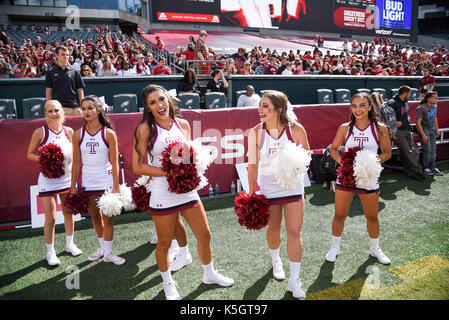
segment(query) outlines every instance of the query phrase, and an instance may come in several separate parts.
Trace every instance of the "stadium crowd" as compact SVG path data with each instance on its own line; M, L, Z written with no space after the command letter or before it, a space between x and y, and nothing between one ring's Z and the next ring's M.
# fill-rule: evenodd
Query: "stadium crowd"
M275 49L258 47L248 50L242 47L233 55L216 54L209 46L206 59L214 60L202 74L208 74L215 69L223 69L227 75L236 74L261 74L304 75L308 74L329 75L371 75L394 76L424 76L424 69L434 76L449 76L449 50L443 46L435 46L430 54L425 49L395 44L392 39L382 39L376 38L371 42L354 41L343 40L340 54L331 54L331 50L324 47L324 39L318 36L311 49L304 52L292 49L287 52L279 52ZM0 78L42 78L56 63L54 50L59 44L68 47L70 55L69 63L84 76L130 76L172 74L171 69L163 58L164 42L156 35L155 58L148 44L125 35L111 34L108 28L96 27L94 31L99 34L97 41L90 39L84 44L82 39L74 37L70 39L55 39L51 42L42 41L38 35L33 39L23 39L21 43L14 43L3 30L0 35ZM176 73L182 73L181 69L194 65L188 60L195 60L198 40L190 36L187 48L180 45L174 54L174 64L180 67ZM40 31L49 34L47 28Z

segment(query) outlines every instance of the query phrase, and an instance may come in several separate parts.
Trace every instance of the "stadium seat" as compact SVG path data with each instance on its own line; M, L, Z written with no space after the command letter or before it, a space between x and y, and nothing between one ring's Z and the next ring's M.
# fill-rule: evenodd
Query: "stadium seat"
M375 92L381 95L382 99L384 100L388 99L387 98L386 90L382 88L375 88L371 91L374 93Z
M236 105L238 100L241 95L246 94L246 90L238 90L240 91L236 91L236 98L235 105Z
M367 93L369 95L371 94L371 90L366 88L358 88L360 89L356 89L357 93Z
M394 97L397 93L398 91L397 87L396 89L392 89L390 90L391 94L391 98L393 98L393 95Z
M15 99L0 99L0 119L13 119L17 118L17 112Z
M113 112L116 113L121 113L138 112L137 102L137 98L136 94L119 94L113 96Z
M351 93L349 89L335 89L335 102L338 103L349 103L351 98Z
M332 90L328 89L317 89L317 103L320 104L329 104L334 103L333 92Z
M181 93L183 94L178 94L177 97L180 101L179 107L183 109L200 109L200 98L199 94L195 93Z
M45 118L45 114L44 107L46 100L45 98L36 97L34 98L30 98L24 99L22 100L23 112L23 118L26 119L30 119Z
M226 98L224 93L220 92L210 92L205 94L205 105L207 109L225 108L226 106Z
M410 99L408 100L412 101L416 101L420 100L420 96L419 91L417 88L411 88L411 92Z

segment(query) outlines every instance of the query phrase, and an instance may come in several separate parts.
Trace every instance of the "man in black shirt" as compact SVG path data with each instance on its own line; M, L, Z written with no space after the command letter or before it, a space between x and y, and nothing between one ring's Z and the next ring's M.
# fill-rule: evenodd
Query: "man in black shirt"
M206 87L206 92L222 92L226 94L226 89L228 88L228 84L224 76L224 75L223 71L219 69L216 69L211 72L212 79L209 80Z
M57 63L46 75L46 79L45 83L46 89L46 97L47 101L52 100L58 100L64 108L65 115L81 115L80 102L84 97L84 93L83 89L85 85L79 72L71 67L68 62L69 58L69 53L67 48L63 46L58 46L55 51L56 53Z
M421 181L425 180L425 175L421 166L419 163L419 155L416 149L415 149L411 134L411 130L410 121L408 101L411 94L411 88L405 85L400 87L397 94L388 101L386 105L390 106L395 110L398 127L397 136L397 143L404 166L404 171L407 176L413 179Z

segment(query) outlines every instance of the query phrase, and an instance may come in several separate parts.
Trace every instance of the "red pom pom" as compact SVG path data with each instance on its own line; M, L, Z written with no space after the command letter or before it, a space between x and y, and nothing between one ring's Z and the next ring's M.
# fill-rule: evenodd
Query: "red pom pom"
M131 187L132 197L133 202L139 210L143 211L147 211L149 208L149 202L151 194L151 192L147 192L146 186L137 184L135 186Z
M355 148L350 148L345 152L341 156L341 165L337 171L338 180L341 185L351 188L355 188L356 186L353 167L356 154L359 151L363 149L359 147L353 147Z
M192 147L185 143L179 142L173 142L161 153L162 170L167 173L167 179L169 186L169 191L173 193L181 194L189 192L196 189L199 185L201 181L194 164L194 160L196 155L195 151Z
M40 155L39 160L41 171L44 176L48 178L58 178L62 177L65 173L64 168L64 156L60 147L55 144L51 143L46 145L39 148L38 151Z
M254 194L250 197L246 192L242 192L234 199L234 212L238 217L238 221L240 225L245 227L250 230L260 230L268 224L270 216L269 213L269 203L267 199L264 195L260 195Z
M79 213L83 213L87 211L89 203L89 195L85 192L85 188L81 186L74 195L70 193L67 195L64 203L66 208L68 212L74 215L78 214Z

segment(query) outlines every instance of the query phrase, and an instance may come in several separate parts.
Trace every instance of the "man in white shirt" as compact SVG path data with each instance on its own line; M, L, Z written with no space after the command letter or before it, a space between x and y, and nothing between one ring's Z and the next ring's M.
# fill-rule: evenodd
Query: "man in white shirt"
M254 93L254 87L250 85L249 84L246 88L246 94L240 96L237 103L237 107L241 107L254 106L258 107L260 102L261 98L258 94Z

